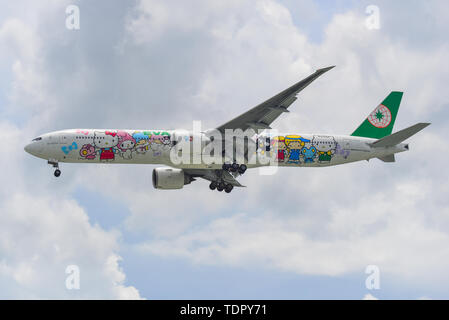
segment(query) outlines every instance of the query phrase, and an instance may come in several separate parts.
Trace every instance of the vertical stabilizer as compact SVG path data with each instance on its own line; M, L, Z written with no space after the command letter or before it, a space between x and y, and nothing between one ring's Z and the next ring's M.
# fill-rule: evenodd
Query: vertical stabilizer
M381 104L376 107L368 116L365 120L352 134L352 136L356 136L380 139L391 134L393 129L394 124L403 94L402 92L393 91L383 100Z

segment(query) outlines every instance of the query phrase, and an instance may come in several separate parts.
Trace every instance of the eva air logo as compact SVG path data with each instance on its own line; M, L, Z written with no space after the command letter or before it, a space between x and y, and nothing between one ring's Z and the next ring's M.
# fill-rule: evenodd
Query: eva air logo
M390 110L385 106L381 104L368 116L368 120L371 124L377 128L384 128L389 126L391 122L392 116Z

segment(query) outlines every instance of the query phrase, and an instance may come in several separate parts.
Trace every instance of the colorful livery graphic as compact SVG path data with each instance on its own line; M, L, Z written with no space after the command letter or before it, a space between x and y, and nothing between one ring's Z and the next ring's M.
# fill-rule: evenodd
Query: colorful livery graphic
M396 153L407 151L410 147L404 141L430 124L419 123L405 129L392 133L402 96L402 92L393 91L375 108L355 131L351 135L303 134L293 132L282 134L272 134L271 123L283 114L289 112L288 108L297 98L297 94L317 78L333 67L321 69L264 102L235 118L213 129L204 131L168 130L73 129L47 133L34 139L24 148L28 153L46 160L55 168L54 175L58 178L61 174L59 163L106 163L157 164L165 166L153 169L152 180L155 189L179 189L199 178L210 181L209 189L230 192L236 187L242 187L237 178L245 173L247 169L265 166L306 167L319 167L336 165L375 158L385 162L394 162ZM236 135L228 136L229 131Z
M73 140L72 144L68 146L62 146L61 151L65 154L64 159L95 160L99 162L111 162L119 160L131 160L150 151L152 156L161 156L163 151L169 151L171 144L170 137L170 133L166 131L148 131L116 130L93 130L86 129L80 130L65 131L63 139L69 141ZM78 154L69 156L69 152L78 148L78 144L81 146Z

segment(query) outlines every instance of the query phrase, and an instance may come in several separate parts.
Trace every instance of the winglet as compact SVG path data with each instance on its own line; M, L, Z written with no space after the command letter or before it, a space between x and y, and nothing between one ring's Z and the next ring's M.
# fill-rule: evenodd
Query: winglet
M316 70L317 74L318 72L322 73L326 72L334 68L335 66L336 65L332 66L331 66L319 69Z

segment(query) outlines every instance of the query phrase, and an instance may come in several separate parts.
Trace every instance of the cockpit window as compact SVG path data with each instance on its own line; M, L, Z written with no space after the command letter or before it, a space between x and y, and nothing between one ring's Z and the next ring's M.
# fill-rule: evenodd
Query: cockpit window
M32 140L33 141L38 141L42 140L42 137L38 137Z

